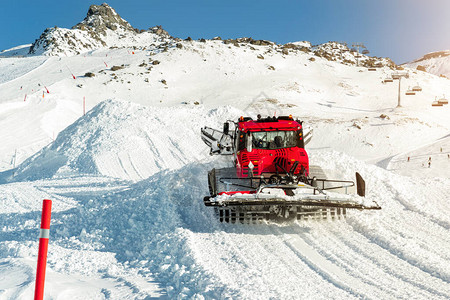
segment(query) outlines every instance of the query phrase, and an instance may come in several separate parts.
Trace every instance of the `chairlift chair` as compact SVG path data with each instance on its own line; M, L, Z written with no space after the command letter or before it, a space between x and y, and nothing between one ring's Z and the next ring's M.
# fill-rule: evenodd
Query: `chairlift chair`
M443 104L441 105L448 104L448 100L445 98L445 94L441 99L438 100L438 103Z
M415 92L408 87L408 89L405 94L406 95L415 95Z
M434 98L436 99L432 102L432 106L436 107L440 106L443 106L443 104L436 100L437 97Z

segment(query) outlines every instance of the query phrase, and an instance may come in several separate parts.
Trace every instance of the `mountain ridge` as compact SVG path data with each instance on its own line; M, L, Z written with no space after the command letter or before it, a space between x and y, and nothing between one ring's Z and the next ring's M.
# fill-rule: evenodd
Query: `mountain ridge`
M423 71L442 77L450 78L450 50L444 50L440 51L431 52L426 54L420 58L404 64L404 66Z
M72 56L103 48L120 48L145 49L154 46L161 46L163 50L167 47L182 47L183 42L189 42L194 41L189 37L184 40L172 37L162 26L155 26L145 30L136 29L125 20L108 4L104 3L100 5L91 5L84 20L69 29L56 27L46 29L30 48L29 54L34 55L59 56ZM238 47L246 46L253 50L255 46L268 46L283 55L289 55L289 52L295 51L312 52L315 56L322 57L330 61L336 61L346 65L357 65L367 67L380 67L387 66L394 70L397 66L390 58L371 57L348 47L346 43L332 41L317 45L311 45L309 41L293 42L279 44L266 40L255 40L249 36L240 38L223 40L223 43ZM222 40L219 36L211 40ZM204 42L205 38L198 41Z

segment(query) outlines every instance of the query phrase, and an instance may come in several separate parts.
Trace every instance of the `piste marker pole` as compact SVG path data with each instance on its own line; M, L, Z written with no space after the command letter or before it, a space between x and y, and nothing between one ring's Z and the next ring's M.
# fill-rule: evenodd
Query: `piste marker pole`
M43 207L42 212L39 245L36 280L34 300L42 300L43 298L44 287L47 257L50 228L51 211L52 201L47 199L43 200Z

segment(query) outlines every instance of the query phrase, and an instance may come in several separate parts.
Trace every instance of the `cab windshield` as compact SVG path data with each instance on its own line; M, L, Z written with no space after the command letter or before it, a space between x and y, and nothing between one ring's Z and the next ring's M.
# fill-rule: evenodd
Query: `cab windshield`
M296 147L299 141L299 137L296 131L269 131L265 132L252 132L252 143L254 149L276 149L281 148Z

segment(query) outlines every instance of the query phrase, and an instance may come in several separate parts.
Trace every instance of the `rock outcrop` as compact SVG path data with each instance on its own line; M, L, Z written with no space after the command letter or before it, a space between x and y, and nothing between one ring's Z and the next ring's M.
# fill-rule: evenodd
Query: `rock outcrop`
M30 48L29 54L49 55L52 56L69 55L75 55L94 50L107 47L119 47L142 48L154 44L170 41L172 38L161 26L157 26L144 30L135 29L112 8L107 3L100 5L91 5L84 20L74 26L70 29L54 27L46 29Z

